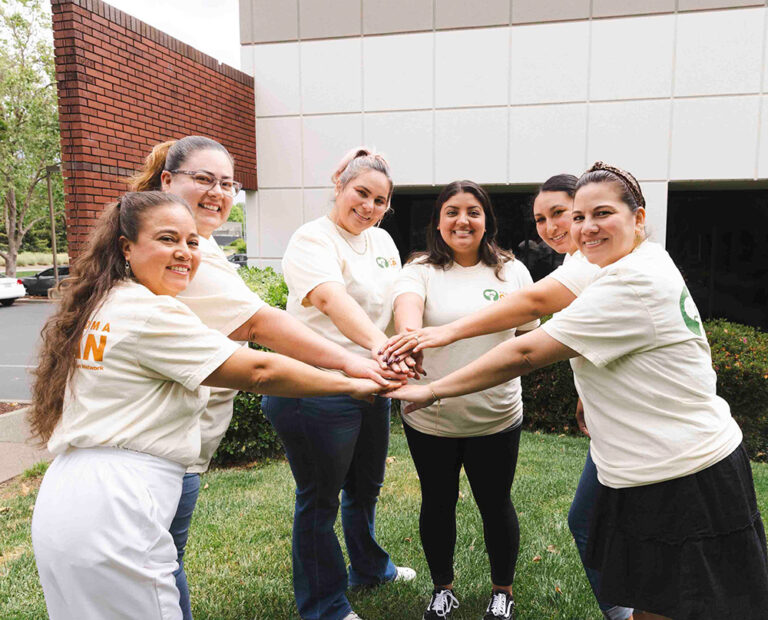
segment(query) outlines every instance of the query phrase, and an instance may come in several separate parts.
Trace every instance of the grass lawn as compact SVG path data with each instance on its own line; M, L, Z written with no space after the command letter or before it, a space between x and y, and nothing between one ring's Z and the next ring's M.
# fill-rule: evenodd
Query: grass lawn
M293 506L293 481L286 461L273 461L245 469L218 470L205 475L185 560L191 587L195 620L279 620L296 618L291 585L290 543ZM586 581L565 518L588 448L586 439L523 433L513 497L521 522L521 549L516 580L517 620L581 620L601 618ZM349 594L355 610L366 620L420 619L432 588L421 549L418 531L419 484L400 428L393 431L387 475L378 510L378 538L397 563L414 567L418 573L417 581ZM29 535L29 523L38 481L27 477L0 491L0 619L45 619L45 607L36 574ZM490 592L489 571L483 540L481 523L465 478L458 512L459 532L456 553L456 591L462 606L452 615L457 620L481 618ZM768 516L768 465L753 465L761 511Z

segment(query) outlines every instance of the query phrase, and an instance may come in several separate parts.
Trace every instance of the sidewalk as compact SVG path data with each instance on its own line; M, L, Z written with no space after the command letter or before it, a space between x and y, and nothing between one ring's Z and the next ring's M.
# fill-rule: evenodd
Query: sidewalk
M17 410L0 415L0 483L19 475L25 470L40 461L50 461L54 457L45 449L37 448L29 438L29 430L24 418L27 408Z

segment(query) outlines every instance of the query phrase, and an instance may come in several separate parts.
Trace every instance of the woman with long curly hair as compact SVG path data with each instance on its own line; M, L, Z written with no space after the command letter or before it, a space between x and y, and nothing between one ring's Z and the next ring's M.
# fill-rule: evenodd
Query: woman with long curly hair
M179 197L161 192L130 193L106 209L90 239L89 247L74 265L72 277L65 282L58 309L45 325L29 418L34 433L56 456L42 483L32 520L32 538L39 575L52 620L121 618L180 619L179 593L175 584L176 550L168 529L178 504L185 469L200 457L200 417L208 401L210 385L273 394L323 395L344 393L365 399L382 388L376 382L324 372L280 355L249 350L206 326L175 296L186 287L200 265L199 238L189 206Z

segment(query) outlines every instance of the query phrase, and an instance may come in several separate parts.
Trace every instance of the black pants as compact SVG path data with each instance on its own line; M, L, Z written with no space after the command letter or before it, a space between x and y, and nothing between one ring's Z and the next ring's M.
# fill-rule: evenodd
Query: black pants
M422 499L419 524L422 543L434 585L446 585L452 583L454 578L453 563L456 534L456 506L459 490L459 475L463 464L483 521L485 545L490 559L492 583L496 585L509 587L513 582L519 547L519 523L510 495L517 462L521 428L486 436L460 438L440 437L421 433L404 423L405 433L420 480Z

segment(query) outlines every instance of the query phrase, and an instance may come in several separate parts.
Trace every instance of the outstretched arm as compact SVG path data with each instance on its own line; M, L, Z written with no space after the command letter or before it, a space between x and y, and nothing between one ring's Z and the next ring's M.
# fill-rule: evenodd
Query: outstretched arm
M321 370L279 354L252 350L244 347L239 349L203 381L203 385L234 389L270 395L298 397L347 394L360 399L367 399L382 389L378 383L367 379L359 379Z
M553 278L547 277L537 282L509 294L502 299L476 312L445 325L411 330L390 338L383 352L386 357L397 357L412 350L416 352L426 348L444 346L461 339L483 335L517 327L547 314L557 312L568 306L576 297L568 288Z
M397 374L389 370L384 370L373 360L349 352L339 345L320 335L283 310L267 306L262 308L241 326L228 336L234 340L254 342L280 353L314 366L340 370L353 377L368 378L378 382L383 386L388 385L386 380L400 378Z
M553 338L542 329L537 329L525 335L506 341L466 366L432 383L425 385L407 385L387 393L387 396L411 402L403 412L407 414L431 404L440 398L453 397L484 390L558 361L575 357L579 354Z

